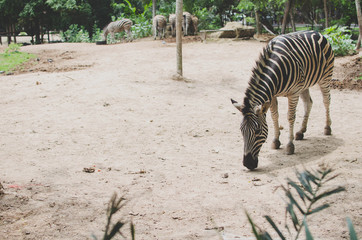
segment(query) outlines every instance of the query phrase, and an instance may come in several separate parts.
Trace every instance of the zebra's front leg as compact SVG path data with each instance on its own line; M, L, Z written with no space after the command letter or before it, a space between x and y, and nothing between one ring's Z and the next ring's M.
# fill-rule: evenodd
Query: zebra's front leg
M279 139L280 135L280 130L279 123L278 118L279 120L278 106L278 102L276 97L273 97L271 100L270 110L271 112L271 116L273 121L274 129L274 138L272 144L272 149L279 149L281 144Z
M304 116L301 128L296 134L295 137L296 140L302 140L304 137L304 133L306 132L307 128L308 121L310 113L313 103L312 98L311 100L309 89L307 89L303 91L300 96L304 104Z
M286 151L287 155L295 154L294 153L295 148L293 143L294 137L294 125L296 113L296 109L298 102L299 98L299 94L296 94L288 96L288 112L289 132L289 141L286 147Z

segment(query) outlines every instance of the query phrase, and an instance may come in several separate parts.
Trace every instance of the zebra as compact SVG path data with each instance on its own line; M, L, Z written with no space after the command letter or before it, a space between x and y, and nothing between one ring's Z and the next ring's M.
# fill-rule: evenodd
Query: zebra
M324 135L331 135L330 100L330 82L332 77L334 64L334 54L331 45L324 36L317 32L313 31L303 31L279 36L270 41L264 49L257 62L246 90L243 105L231 99L232 104L243 114L243 120L240 127L244 140L244 154L243 165L251 170L258 166L258 155L262 146L266 139L268 132L268 128L266 120L266 113L270 106L274 127L274 139L272 143L272 148L277 150L280 146L279 138L280 134L277 96L283 96L288 98L289 141L286 147L286 151L288 155L294 153L293 132L296 109L299 97L303 100L305 112L301 128L296 134L296 140L302 140L306 131L308 119L312 105L312 101L309 91L309 87L318 84L322 93L324 106L326 111L326 125L324 129Z
M169 17L169 22L171 26L171 32L172 36L175 36L176 34L176 14L170 14Z
M155 41L158 34L159 35L161 39L165 37L165 33L167 24L167 21L165 17L161 15L156 15L153 19L154 38Z
M132 24L133 24L131 20L124 18L126 19L118 20L120 21L110 22L103 30L103 36L105 41L107 41L107 37L110 32L111 34L113 39L115 39L114 33L125 31L127 34L127 39L131 41L133 40L132 37L131 28Z
M183 12L183 20L182 24L183 26L184 36L187 36L189 31L189 27L191 26L192 22L191 14L188 12Z
M196 16L192 15L191 14L192 27L192 31L193 35L196 35L198 31L198 18Z

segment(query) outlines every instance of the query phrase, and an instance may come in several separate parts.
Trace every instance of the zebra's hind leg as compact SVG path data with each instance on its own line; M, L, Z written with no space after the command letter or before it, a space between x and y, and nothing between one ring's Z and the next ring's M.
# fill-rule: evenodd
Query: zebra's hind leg
M286 147L287 156L288 155L294 154L294 146L293 142L294 138L294 125L296 113L296 109L298 102L299 98L299 94L295 94L288 96L288 112L289 130L289 141Z
M319 84L323 97L323 102L325 107L326 113L326 125L324 129L324 134L327 135L331 135L331 128L330 107L330 90L329 81L325 81L327 82L321 83Z
M302 140L304 137L304 133L306 132L307 128L308 121L310 113L313 103L312 98L311 100L309 89L307 89L303 91L300 96L303 101L304 105L304 115L302 125L300 130L296 133L295 138L297 140Z
M279 117L278 108L278 102L276 97L273 97L271 101L270 109L274 127L274 138L272 144L272 149L279 149L281 144L279 140L280 133L279 120L278 122Z
M131 42L133 41L133 39L131 29L130 29L128 30L127 31L127 40Z

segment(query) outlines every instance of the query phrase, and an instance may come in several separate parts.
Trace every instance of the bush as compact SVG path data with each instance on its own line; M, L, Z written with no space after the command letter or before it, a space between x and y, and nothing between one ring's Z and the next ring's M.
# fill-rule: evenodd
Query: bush
M351 55L355 54L355 46L354 42L351 38L351 30L347 29L347 27L339 27L335 25L326 29L325 29L323 33L330 43L334 52L335 56L340 56Z
M88 32L83 26L79 27L78 26L77 24L72 24L74 25L70 25L69 29L67 31L63 32L60 33L60 34L62 41L69 42L91 42L89 37L89 33Z
M11 53L15 53L19 52L21 45L22 44L18 44L12 43L5 49L5 55L10 55Z
M323 205L315 206L319 203L327 197L340 192L345 191L345 188L340 186L331 189L329 188L325 188L325 184L331 180L335 179L339 174L330 176L333 171L332 169L322 165L318 171L310 171L306 170L302 172L295 172L299 182L296 182L290 179L287 180L287 186L281 186L285 193L287 200L286 202L285 215L290 217L290 222L293 227L288 226L287 218L284 226L290 236L289 238L285 237L286 236L273 220L270 216L266 215L265 218L280 238L280 239L298 239L303 229L307 240L313 240L312 234L308 228L307 219L310 215L317 213L329 207L331 205L323 201ZM250 216L246 213L254 235L258 239L265 239L272 240L271 236L267 231L261 230L254 224ZM351 220L347 217L347 223L349 230L351 240L358 239Z
M96 26L98 25L94 24L93 29L93 33L92 37L91 42L94 42L103 40L102 37L103 39L103 34L101 29Z
M220 19L219 16L214 13L216 11L215 7L214 7L210 9L204 8L195 8L194 11L194 15L196 15L199 19L199 24L198 26L199 30L209 30L218 29L222 27L222 24Z

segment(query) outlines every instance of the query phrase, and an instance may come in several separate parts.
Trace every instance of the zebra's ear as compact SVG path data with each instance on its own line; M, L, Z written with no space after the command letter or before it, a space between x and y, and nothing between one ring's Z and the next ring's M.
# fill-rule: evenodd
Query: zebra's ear
M264 114L266 114L266 113L268 110L271 104L270 102L267 102L263 104L261 108L261 112Z
M235 108L239 110L241 113L242 111L242 105L236 101L232 99L231 100L231 101Z
M268 110L270 106L270 102L267 102L265 103L261 106L257 106L255 109L255 113L258 115L262 114L266 114L266 113Z

